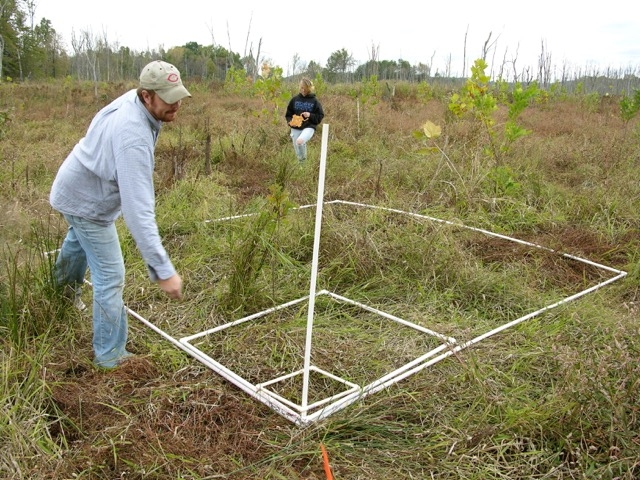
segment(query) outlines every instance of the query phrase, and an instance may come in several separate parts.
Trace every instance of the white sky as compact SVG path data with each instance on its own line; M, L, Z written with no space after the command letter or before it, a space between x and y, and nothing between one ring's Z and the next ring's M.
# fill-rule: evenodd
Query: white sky
M202 45L216 44L243 55L252 47L254 56L261 39L261 59L270 59L288 74L295 54L306 64L312 60L324 66L332 52L345 48L359 64L368 61L374 48L378 49L378 60L407 60L413 65L433 63L432 73L443 72L450 56L452 74L469 76L469 65L481 55L483 46L491 32L491 42L496 42L488 58L498 65L517 56L516 68L521 71L526 65L536 70L543 43L554 67L627 69L640 67L640 16L632 0L611 0L594 6L593 2L576 3L565 0L539 0L532 2L497 0L490 1L422 2L402 0L375 2L332 0L300 2L272 0L235 0L220 2L200 0L173 0L150 2L135 0L113 0L98 2L87 0L37 0L36 23L44 16L62 37L70 51L72 34L88 30L101 37L105 32L109 43L138 50L169 48L194 41ZM466 35L466 73L462 71Z

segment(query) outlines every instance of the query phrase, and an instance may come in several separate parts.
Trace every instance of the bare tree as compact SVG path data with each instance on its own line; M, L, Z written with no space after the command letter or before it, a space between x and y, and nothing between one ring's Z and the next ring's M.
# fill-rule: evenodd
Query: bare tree
M252 50L252 44L249 43L251 28L253 13L251 14L248 27L243 56L245 60L245 69L248 75L250 75L255 82L258 74L258 67L260 58L261 38L258 45L258 49L257 53L254 58ZM249 49L249 53L247 55L247 48Z
M86 30L81 30L79 37L76 37L75 31L72 30L71 43L77 58L84 58L87 63L87 73L90 74L94 82L94 96L98 98L98 68L97 64L98 54L95 44L99 43L94 36L90 28ZM80 64L78 64L78 70L79 78L82 78L80 74Z
M378 70L379 52L380 48L379 44L374 46L373 41L371 47L369 54L369 62L372 67L371 75L378 75Z
M507 59L508 47L507 47L504 52L503 58L497 78L501 80L505 79L506 75L505 69L507 64Z
M252 45L249 46L249 53L244 59L246 73L251 76L254 82L256 81L258 74L258 67L260 64L260 55L262 38L261 37L258 43L258 50L254 58L253 53Z
M33 31L35 26L34 21L35 14L37 7L37 2L34 0L23 0L23 2L26 7L30 25L30 30Z
M561 75L560 79L562 88L563 87L565 87L569 79L570 69L570 68L566 59L563 61Z
M519 43L516 47L515 55L512 56L511 63L513 71L513 79L514 83L518 82L519 80L518 72L517 71L516 64L518 56L519 48Z
M258 65L260 65L262 60L261 57L261 50L262 38L260 38L258 42L258 46L255 58L255 65L256 67L254 73L254 81L255 81L258 74Z
M538 62L538 81L541 87L545 88L549 86L550 82L551 66L551 54L547 50L546 45L544 39L541 42L541 51Z
M211 36L211 45L213 54L214 72L215 77L217 69L218 68L216 43L212 26L208 26L209 32ZM228 54L225 60L225 65L228 69L229 63L229 57L231 53L230 46L229 48ZM227 32L228 30L228 23L227 25ZM228 44L230 45L230 39Z
M214 37L213 26L208 25L207 27L209 31L211 37L211 41L212 47L214 47L216 46L216 42Z
M488 54L489 49L491 49L495 42L491 43L492 44L489 43L493 32L489 32L488 36L483 45L481 58L486 61Z
M434 50L430 59L429 66L428 76L431 76L431 71L433 67L434 63L434 59L436 54L436 50Z
M232 51L231 46L230 31L228 21L227 22L227 33L229 48L229 53L230 55ZM229 56L227 59L227 68L228 68L232 66L232 60L229 54Z
M76 71L76 73L79 79L83 79L82 71L83 63L80 62L81 57L84 49L84 45L82 43L82 37L76 37L75 29L72 29L71 36L71 45L74 52Z
M445 66L445 72L444 76L448 79L451 75L451 60L452 62L451 52L446 59Z
M299 70L303 69L302 65L303 63L299 54L298 53L294 53L294 54L291 61L291 75L295 76Z
M491 63L490 78L494 78L494 70L496 63L495 64L495 59L497 52L497 38L496 41L495 40L494 45Z
M111 71L110 67L111 53L111 47L109 43L108 38L107 29L103 27L102 33L102 37L98 41L98 46L103 58L104 58L106 73L106 80L107 82L111 81Z
M247 36L245 41L245 45L243 54L243 58L247 56L247 47L249 43L250 34L252 21L253 11L250 16L249 23L247 31Z
M469 26L468 24L466 29L464 37L463 54L463 65L462 67L463 77L466 73L466 57L467 41Z

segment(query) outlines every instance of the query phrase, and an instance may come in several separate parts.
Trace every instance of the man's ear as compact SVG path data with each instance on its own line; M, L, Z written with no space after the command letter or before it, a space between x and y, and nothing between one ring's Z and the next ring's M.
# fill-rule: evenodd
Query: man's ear
M148 91L143 89L141 92L141 96L145 105L149 105L151 102L152 97L150 93Z

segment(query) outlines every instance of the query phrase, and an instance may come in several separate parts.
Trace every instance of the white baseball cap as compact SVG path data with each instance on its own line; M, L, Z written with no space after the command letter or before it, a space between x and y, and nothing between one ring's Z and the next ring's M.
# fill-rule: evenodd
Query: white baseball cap
M186 97L191 97L191 95L183 85L180 77L180 73L176 67L169 63L159 60L150 63L143 68L140 77L140 87L146 89L155 91L162 100L168 104L173 104Z

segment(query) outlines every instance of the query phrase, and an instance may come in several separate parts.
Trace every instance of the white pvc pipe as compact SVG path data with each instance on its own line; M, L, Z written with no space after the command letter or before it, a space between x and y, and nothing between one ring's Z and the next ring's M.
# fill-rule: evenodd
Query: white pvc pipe
M437 218L391 208L376 206L354 202L341 200L334 200L333 203L341 203L347 205L376 209L418 218L426 219L431 221L458 227L477 232L490 236L514 242L519 244L528 246L547 251L552 253L556 253L564 257L606 270L610 272L626 275L626 272L582 258L565 253L559 252L547 247L515 238L493 232L483 229L449 221Z
M268 309L239 319L204 331L202 331L182 339L189 342L200 337L208 335L246 322L286 308L302 302L309 297L305 296L289 302Z
M306 335L304 362L302 401L302 410L306 410L308 399L309 377L309 372L311 352L314 311L315 304L317 276L319 257L319 251L322 217L327 150L329 128L329 124L323 124L322 129L321 158L320 158L318 188L316 213L311 277L309 293L309 304Z
M331 292L327 294L333 298L344 303L348 303L352 305L357 306L362 309L376 314L380 316L419 331L438 338L450 344L454 344L458 342L455 338L447 336L398 317L383 311Z
M177 340L137 313L126 307L127 312L174 345L189 354L238 387L297 425L304 425L324 418L367 396L390 386L458 352L509 328L559 306L572 301L626 276L626 272L582 258L511 237L449 221L400 210L340 200L331 201L326 204L341 204L378 209L433 221L467 229L543 250L617 274L613 277L568 297L502 325L461 344L455 345L456 340L384 312L325 290L316 292L325 175L328 125L324 125L323 131L319 181L310 290L309 295L217 327ZM328 295L337 300L352 304L396 322L434 336L449 344L440 346L365 386L361 387L310 365L315 297L319 295ZM238 375L203 352L189 342L195 339L263 316L301 302L308 298L309 302L303 374L302 406L298 406L267 389L267 386L300 373L295 372L259 385L255 385ZM312 369L350 387L345 391L308 405L309 374ZM245 217L249 214L214 220L219 221ZM306 413L322 405L327 405L320 410L311 414ZM308 208L314 205L306 205L297 208ZM90 281L84 280L87 285L92 286Z

